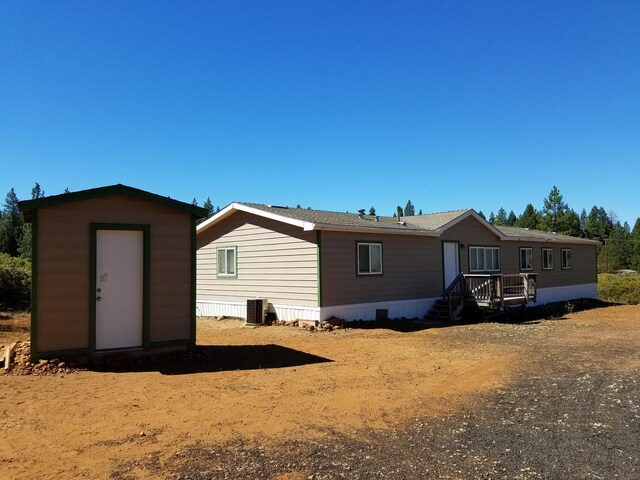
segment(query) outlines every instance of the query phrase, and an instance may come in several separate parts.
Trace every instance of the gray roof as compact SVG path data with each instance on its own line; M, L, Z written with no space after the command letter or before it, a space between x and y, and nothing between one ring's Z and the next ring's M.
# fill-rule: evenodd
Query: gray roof
M351 227L363 227L392 229L402 231L435 231L465 213L468 209L404 217L399 220L405 224L399 223L398 217L380 216L375 217L365 213L361 219L358 213L346 213L330 211L257 204L240 202L244 205L282 216L317 224Z
M217 221L232 212L228 209L235 205L239 208L243 206L262 211L268 214L292 219L297 222L305 222L312 225L314 229L346 229L388 231L395 233L405 232L412 234L439 236L451 223L472 215L497 235L507 239L527 241L581 243L596 244L596 241L548 232L523 228L491 225L480 217L473 209L464 209L404 217L399 218L386 216L373 216L364 214L318 210L241 202L231 204L221 212L199 226L199 230L208 228L211 223Z
M596 244L601 242L584 238L580 238L567 235L525 228L505 226L493 226L506 236L511 237L524 237L532 239L555 241L565 241L573 243L591 243Z

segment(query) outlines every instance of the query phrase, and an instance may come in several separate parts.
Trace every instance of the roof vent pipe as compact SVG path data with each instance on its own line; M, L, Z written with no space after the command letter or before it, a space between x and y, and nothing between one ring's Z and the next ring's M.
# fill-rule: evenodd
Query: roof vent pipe
M400 225L406 225L406 223L407 222L401 221L396 222Z
M361 219L365 218L364 217L365 211L365 209L362 209L358 210L358 217Z
M375 216L374 218L375 222L379 222L379 216Z

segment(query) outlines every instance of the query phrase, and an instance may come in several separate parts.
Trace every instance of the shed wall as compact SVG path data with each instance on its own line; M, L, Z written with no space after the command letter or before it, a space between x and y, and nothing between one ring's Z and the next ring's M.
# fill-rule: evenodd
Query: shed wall
M151 202L127 196L114 195L38 209L38 249L37 308L37 348L39 352L89 348L89 323L91 303L90 280L90 223L150 224L150 292L149 333L151 342L189 339L191 335L191 215L187 213Z

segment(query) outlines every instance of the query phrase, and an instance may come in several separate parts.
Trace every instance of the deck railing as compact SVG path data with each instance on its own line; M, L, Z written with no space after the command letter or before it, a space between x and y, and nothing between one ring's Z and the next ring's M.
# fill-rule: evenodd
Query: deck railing
M488 306L493 307L500 306L504 307L505 303L527 303L536 300L536 273L521 273L519 274L464 274L465 282L467 286L467 298L475 302L481 306Z

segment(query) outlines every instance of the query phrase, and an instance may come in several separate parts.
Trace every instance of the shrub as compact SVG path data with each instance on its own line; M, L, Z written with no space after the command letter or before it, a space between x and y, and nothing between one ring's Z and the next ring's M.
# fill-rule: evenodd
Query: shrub
M604 273L598 275L598 295L601 300L618 303L632 304L636 304L640 303L640 274L617 275Z
M31 263L21 258L12 257L4 253L0 253L0 307L5 308L23 308L27 307L30 301L31 283Z

